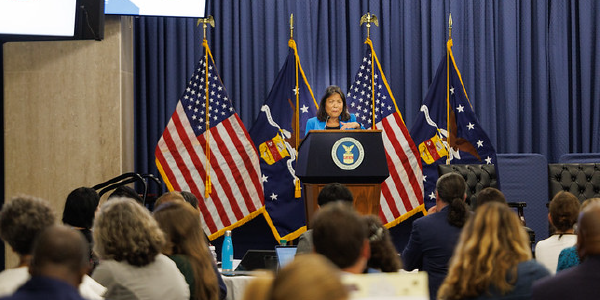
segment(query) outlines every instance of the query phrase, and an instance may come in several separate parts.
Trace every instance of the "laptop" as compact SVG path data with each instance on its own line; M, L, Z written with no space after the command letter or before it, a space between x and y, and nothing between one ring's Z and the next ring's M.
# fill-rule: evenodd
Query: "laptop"
M248 250L245 254L235 271L254 271L260 269L269 269L274 270L276 267L275 254L275 250Z
M277 245L276 247L275 245L275 252L277 259L278 268L280 269L283 268L293 260L295 256L297 250L297 246L281 246Z

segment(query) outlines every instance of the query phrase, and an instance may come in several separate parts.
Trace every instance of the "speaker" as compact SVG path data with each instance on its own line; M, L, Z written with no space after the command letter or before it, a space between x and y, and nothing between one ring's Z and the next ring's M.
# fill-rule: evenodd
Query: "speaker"
M77 0L77 4L75 28L73 39L78 40L94 39L99 41L104 38L104 34L105 14L104 15L105 0Z

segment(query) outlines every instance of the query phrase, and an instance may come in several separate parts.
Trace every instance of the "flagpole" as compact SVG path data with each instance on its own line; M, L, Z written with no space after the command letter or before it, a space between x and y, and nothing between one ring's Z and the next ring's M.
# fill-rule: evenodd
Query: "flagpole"
M360 20L360 27L366 22L367 33L367 37L364 43L369 45L371 52L371 89L372 111L372 128L376 130L375 115L375 101L374 74L374 67L373 50L372 43L370 39L370 31L371 23L375 24L375 26L378 26L378 20L376 16L368 12L362 16Z
M300 120L299 109L299 80L298 78L299 60L295 43L293 40L293 29L294 31L293 22L293 13L290 16L290 40L289 44L293 44L295 60L295 102L294 117L295 121L294 140L295 140L294 151L296 151L296 163L298 157L297 155L298 151L297 151L299 143L300 129L299 118ZM297 178L295 178L294 189L294 194L295 198L301 198L301 189L300 180Z
M205 124L206 144L206 148L205 152L206 156L206 174L207 174L205 182L205 199L209 197L210 193L212 192L212 188L210 174L210 128L209 105L209 83L208 72L209 74L208 65L209 67L208 58L208 45L206 37L206 33L207 25L208 24L214 27L214 19L212 15L210 15L206 18L202 18L198 19L197 26L201 23L203 24L203 45L205 52L204 63L205 61L205 108Z
M450 146L452 143L450 140L452 135L451 134L450 129L451 131L450 120L450 65L450 55L449 50L447 45L446 63L447 67L447 87L446 91L447 111L447 129L448 137L447 141ZM449 15L449 41L451 41L452 27L452 21L451 12ZM446 160L446 164L450 164L450 155L448 155Z

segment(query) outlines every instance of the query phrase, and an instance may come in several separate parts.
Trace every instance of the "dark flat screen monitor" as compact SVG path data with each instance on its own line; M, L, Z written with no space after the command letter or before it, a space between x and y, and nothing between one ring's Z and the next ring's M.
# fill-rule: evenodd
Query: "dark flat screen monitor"
M105 0L105 14L128 15L151 16L189 17L201 18L204 17L205 9L205 0L122 0Z

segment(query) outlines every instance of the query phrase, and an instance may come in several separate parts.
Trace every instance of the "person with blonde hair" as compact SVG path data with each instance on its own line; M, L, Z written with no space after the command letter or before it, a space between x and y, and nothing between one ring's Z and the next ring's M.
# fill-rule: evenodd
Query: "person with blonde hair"
M531 299L531 287L534 281L549 275L548 271L545 267L533 260L529 244L529 238L516 214L506 204L495 202L489 202L479 207L474 216L469 219L463 229L450 262L449 271L438 292L437 297L444 300L473 299Z
M306 254L297 257L279 272L274 278L270 295L269 300L304 300L308 299L315 300L344 300L350 298L346 288L342 283L340 278L341 273L326 257L316 254Z
M107 288L106 298L115 300L126 299L135 299L158 300L166 299L181 300L188 300L190 295L188 286L183 276L173 261L161 253L165 240L164 234L147 209L129 198L115 198L103 204L98 215L95 220L93 229L94 249L100 258L100 263L93 272L92 277Z
M577 238L574 232L574 226L577 221L577 218L580 211L580 203L577 197L569 192L561 191L554 196L550 202L549 209L548 220L555 230L551 236L544 240L540 241L536 244L535 250L536 260L548 268L551 274L555 274L557 269L559 253L564 249L573 246L577 242Z
M177 200L164 203L155 208L153 215L166 236L166 245L163 249L163 253L173 260L186 279L190 290L190 299L197 300L217 300L219 295L219 288L216 274L213 269L212 255L209 252L200 224L200 218L198 212L187 202L180 200Z

